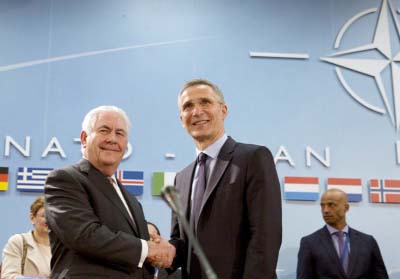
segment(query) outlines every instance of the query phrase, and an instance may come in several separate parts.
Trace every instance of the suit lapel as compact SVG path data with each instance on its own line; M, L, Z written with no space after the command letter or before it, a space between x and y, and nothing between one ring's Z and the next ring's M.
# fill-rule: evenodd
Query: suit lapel
M326 252L331 259L331 262L335 264L343 277L344 278L346 278L346 274L345 274L338 255L336 250L334 246L332 238L328 230L325 225L320 231L320 236L321 242L322 242Z
M127 203L132 215L134 220L135 220L136 225L134 224L130 218L129 219L131 225L134 225L134 229L138 236L148 239L146 232L148 232L147 229L147 224L145 229L144 230L142 224L138 221L143 219L143 216L140 214L142 211L140 207L139 202L126 190L122 187L121 183L117 179L119 187Z
M183 208L183 212L186 213L187 217L190 216L190 212L188 212L190 204L191 191L192 187L192 180L194 173L196 163L192 162L185 170L181 172L181 176L182 176L179 183L178 188L181 199L181 203Z
M200 216L204 207L212 193L214 191L223 175L231 160L236 142L230 137L228 138L222 147L218 155L216 163L213 171L210 177L205 191L200 212Z
M349 260L348 271L348 275L350 275L356 264L356 260L358 257L359 249L358 249L362 244L362 242L361 242L358 234L357 231L353 230L354 229L349 228L349 236L348 234L350 247Z
M114 188L107 179L105 175L104 175L90 164L87 160L82 160L80 163L81 170L88 173L88 176L90 183L94 184L93 188L94 187L100 191L107 199L111 201L111 202L123 215L131 227L133 231L137 234L138 232L129 215L120 198Z

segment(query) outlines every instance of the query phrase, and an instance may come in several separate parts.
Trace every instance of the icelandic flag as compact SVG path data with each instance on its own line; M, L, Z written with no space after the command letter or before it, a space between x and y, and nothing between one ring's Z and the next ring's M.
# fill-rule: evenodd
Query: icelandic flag
M30 192L43 192L44 190L45 181L48 175L53 169L51 168L36 168L20 167L18 168L17 179L17 190L21 191Z
M152 195L156 195L157 196L161 195L161 191L163 187L170 185L174 186L174 182L176 173L174 172L153 172L152 181Z
M328 178L327 183L327 189L333 189L333 188L342 190L343 191L347 194L347 197L349 202L360 202L362 199L362 180L358 178Z
M295 200L314 201L319 199L319 181L318 177L297 177L285 176L284 179L284 196L285 200Z
M388 179L382 180L384 179L378 180L380 179L371 179L370 182L370 202L375 203L400 203L400 180Z
M116 172L116 176L119 181L124 187L127 191L136 196L139 195L143 195L144 181L144 172L142 171L129 171L119 170Z

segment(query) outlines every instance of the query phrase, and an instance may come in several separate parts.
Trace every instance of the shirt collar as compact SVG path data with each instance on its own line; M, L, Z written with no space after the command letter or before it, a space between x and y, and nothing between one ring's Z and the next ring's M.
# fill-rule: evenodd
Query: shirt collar
M196 156L197 156L202 152L206 154L213 159L215 159L218 155L221 149L228 137L226 134L223 134L220 138L206 148L205 150L201 151L196 148Z
M326 226L328 230L331 235L339 231L340 230L338 230L335 228L327 224L326 225ZM342 229L342 233L343 232L347 235L348 235L349 229L348 225L347 225Z

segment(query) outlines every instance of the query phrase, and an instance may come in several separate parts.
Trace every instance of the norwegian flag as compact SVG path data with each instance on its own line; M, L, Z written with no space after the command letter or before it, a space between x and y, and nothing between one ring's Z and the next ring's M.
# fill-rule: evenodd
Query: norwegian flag
M400 203L400 180L388 179L370 179L370 202L375 203Z

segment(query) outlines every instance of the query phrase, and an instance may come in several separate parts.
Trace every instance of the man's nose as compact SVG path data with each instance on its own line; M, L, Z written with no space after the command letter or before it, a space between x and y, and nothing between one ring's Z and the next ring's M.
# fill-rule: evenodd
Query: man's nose
M116 133L112 132L108 134L107 141L111 142L115 142L116 140Z
M204 110L203 106L200 104L195 104L193 109L193 113L194 115L201 114Z

